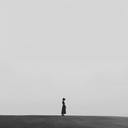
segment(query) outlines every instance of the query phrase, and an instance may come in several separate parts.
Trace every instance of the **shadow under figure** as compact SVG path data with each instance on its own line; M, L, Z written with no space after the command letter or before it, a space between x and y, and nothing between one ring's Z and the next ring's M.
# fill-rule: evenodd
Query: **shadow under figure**
M61 113L63 117L65 113L66 115L66 107L65 102L65 98L63 98L62 101L62 110Z

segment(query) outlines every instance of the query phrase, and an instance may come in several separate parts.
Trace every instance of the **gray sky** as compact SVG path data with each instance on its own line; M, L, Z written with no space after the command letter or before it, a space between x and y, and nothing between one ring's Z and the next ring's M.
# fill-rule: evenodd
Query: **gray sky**
M61 101L64 96L66 99L67 111L68 115L115 115L128 116L128 36L128 0L30 0L0 0L0 114L38 114L53 115L60 114L61 108Z

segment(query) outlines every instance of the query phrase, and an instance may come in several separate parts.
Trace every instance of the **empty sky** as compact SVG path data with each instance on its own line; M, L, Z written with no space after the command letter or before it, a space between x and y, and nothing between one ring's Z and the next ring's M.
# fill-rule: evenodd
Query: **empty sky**
M115 115L128 116L128 36L128 0L0 0L0 114L38 114L53 115L60 114L61 110L61 100L64 96L66 99L67 111L68 115Z

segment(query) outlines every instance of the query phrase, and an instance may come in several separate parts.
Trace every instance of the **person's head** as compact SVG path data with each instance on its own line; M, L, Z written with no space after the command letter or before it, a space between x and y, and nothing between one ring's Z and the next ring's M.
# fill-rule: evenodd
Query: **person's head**
M63 98L63 101L65 101L65 98Z

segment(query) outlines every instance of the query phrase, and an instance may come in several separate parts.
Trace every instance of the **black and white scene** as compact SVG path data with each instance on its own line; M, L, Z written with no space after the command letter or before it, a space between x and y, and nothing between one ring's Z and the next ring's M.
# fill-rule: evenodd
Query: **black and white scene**
M128 0L0 0L0 128L128 128Z

